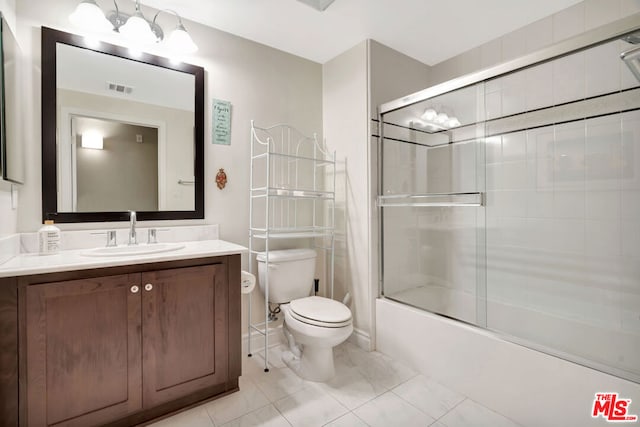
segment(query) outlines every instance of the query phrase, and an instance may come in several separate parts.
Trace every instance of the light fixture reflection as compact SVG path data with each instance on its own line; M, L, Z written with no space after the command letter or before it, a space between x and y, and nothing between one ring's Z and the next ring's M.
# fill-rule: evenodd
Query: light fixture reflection
M81 143L82 148L92 149L103 150L104 142L103 135L96 131L91 130L85 132L82 134Z
M454 116L450 116L443 112L439 112L433 108L428 108L422 113L421 117L422 121L414 121L415 124L422 124L420 126L428 129L433 132L445 130L461 126L461 122Z

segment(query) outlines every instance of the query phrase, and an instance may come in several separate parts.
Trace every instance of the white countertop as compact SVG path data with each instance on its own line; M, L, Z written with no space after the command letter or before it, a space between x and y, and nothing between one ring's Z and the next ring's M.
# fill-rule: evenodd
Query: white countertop
M67 250L51 255L42 255L30 253L17 255L6 262L0 265L0 278L69 271L160 262L237 254L245 253L248 249L239 245L221 240L202 240L200 241L191 241L182 243L185 247L174 251L139 255L98 257L82 255L89 251L85 249Z

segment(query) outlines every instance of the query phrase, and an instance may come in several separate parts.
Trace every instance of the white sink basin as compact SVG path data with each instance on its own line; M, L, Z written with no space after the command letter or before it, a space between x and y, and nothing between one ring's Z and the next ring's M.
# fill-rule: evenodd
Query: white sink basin
M83 256L102 257L129 256L152 254L179 250L184 248L185 244L173 243L158 243L154 244L127 245L119 246L96 248L82 253Z

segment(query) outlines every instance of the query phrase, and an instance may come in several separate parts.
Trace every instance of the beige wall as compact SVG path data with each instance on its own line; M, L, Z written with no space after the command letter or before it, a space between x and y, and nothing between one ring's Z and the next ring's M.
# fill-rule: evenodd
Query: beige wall
M351 295L356 332L355 338L364 346L373 345L370 341L373 334L373 303L377 295L377 225L375 218L376 174L376 138L370 138L370 118L377 118L377 106L381 103L394 99L404 94L424 88L427 84L429 67L415 60L372 40L366 40L323 65L323 117L325 138L330 149L337 151L338 162L337 171L336 208L337 227L336 274L335 281L337 298L342 298L348 291Z

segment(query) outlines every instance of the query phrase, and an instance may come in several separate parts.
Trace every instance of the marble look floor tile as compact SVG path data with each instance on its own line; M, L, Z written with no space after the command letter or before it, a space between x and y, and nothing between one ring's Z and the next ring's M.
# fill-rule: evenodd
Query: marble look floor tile
M395 361L387 356L373 352L368 359L357 364L357 368L361 374L363 374L367 380L377 387L383 387L389 390L416 376L417 373L403 364Z
M239 391L205 404L204 406L216 425L221 425L249 413L270 403L266 396L262 393L251 379L240 376L239 385Z
M488 426L495 427L516 427L520 425L511 420L469 399L465 400L437 421L447 427L484 427Z
M356 367L336 366L336 375L332 379L325 383L319 383L318 386L328 393L346 407L352 410L365 403L386 392L386 388L378 384L370 382Z
M405 426L429 426L435 421L434 419L391 392L388 392L354 410L353 413L363 420L368 425L374 427Z
M324 427L368 427L368 425L362 420L352 413L351 412L325 425Z
M269 405L262 408L258 409L232 421L220 427L258 427L256 426L265 427L292 427L289 423L278 411L273 405Z
M150 425L154 427L182 427L186 426L191 427L214 427L214 424L207 411L204 407L200 406L195 408L188 410Z
M421 374L392 389L392 391L399 396L427 414L436 419L441 417L465 399L465 396L453 391Z
M272 369L268 372L263 372L252 377L252 379L260 390L264 393L271 402L274 402L303 389L308 383L300 377L289 368L284 367L279 369L277 368Z
M347 413L347 409L318 386L311 384L294 394L275 402L275 406L284 416L291 425L295 427L308 427L321 426Z

